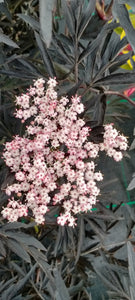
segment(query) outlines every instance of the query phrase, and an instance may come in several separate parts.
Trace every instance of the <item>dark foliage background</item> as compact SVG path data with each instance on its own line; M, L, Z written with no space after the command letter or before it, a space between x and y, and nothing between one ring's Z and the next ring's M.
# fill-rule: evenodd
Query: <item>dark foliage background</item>
M0 98L0 151L2 156L3 145L4 141L11 141L15 134L23 135L25 128L13 115L15 95L21 93L32 83L33 79L40 77L46 78L56 76L59 83L58 94L71 96L76 93L82 96L82 101L85 105L85 113L83 117L92 129L92 140L97 143L102 140L102 127L104 123L113 122L119 130L129 137L129 144L132 150L125 153L125 157L121 163L116 163L103 155L99 157L97 162L104 175L104 181L101 185L101 195L99 201L92 213L83 214L78 216L78 226L74 228L61 227L56 224L56 216L57 212L55 208L48 213L45 225L37 227L33 220L21 219L20 222L8 223L0 217L0 300L44 299L65 300L71 299L78 300L135 299L135 223L134 194L135 180L134 174L135 164L134 151L135 145L133 136L135 107L131 99L124 95L123 91L135 85L134 61L130 59L134 70L128 71L119 67L132 57L135 47L135 33L129 18L129 13L126 7L125 2L131 5L134 12L135 8L134 1L109 1L79 0L69 1L63 0L51 1L29 1L9 0L0 2L0 85L1 89ZM0 158L0 183L1 187L0 208L6 203L7 199L4 193L5 186L13 181L13 177ZM121 40L115 29L121 26L126 30L126 37ZM126 54L120 55L123 49L129 42L133 49ZM119 18L119 23L116 22L115 18ZM113 16L112 22L107 22Z

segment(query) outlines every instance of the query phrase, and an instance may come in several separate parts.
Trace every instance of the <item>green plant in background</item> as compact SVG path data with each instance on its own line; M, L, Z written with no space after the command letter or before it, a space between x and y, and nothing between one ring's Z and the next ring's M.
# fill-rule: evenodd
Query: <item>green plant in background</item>
M0 1L1 18L0 25L2 29L1 36L0 72L1 76L0 81L1 88L0 121L1 154L3 150L2 142L11 140L13 136L18 135L23 136L25 129L24 124L14 118L14 103L15 95L21 94L32 83L33 79L43 78L47 81L49 77L57 77L59 84L57 88L58 98L67 95L69 99L76 94L80 95L85 108L82 117L88 126L92 127L91 138L92 143L99 143L102 139L103 124L114 121L118 127L123 127L125 123L130 125L129 114L134 113L134 102L130 97L130 93L123 93L135 85L135 76L134 67L129 71L119 68L133 56L135 47L134 30L129 18L129 13L124 0L115 1L86 1L80 0L68 1L64 0L60 1L16 1ZM0 224L0 257L1 261L0 272L0 291L2 300L13 299L62 299L95 299L135 299L134 271L134 242L135 238L134 229L135 212L134 207L126 206L127 198L126 191L122 189L124 181L121 175L121 169L107 160L103 155L96 159L101 166L104 173L104 185L101 183L101 195L95 211L78 216L77 226L74 228L57 226L56 222L57 210L52 208L46 217L46 224L38 227L27 219L7 225L1 217ZM4 192L7 185L12 185L14 181L14 175L10 173L1 160L1 196L0 201L1 209L8 202ZM133 172L132 160L125 158L123 165L129 178L128 168ZM115 30L121 27L125 30L126 36L121 39ZM97 6L97 2L104 10L105 14L109 12L108 16L102 19ZM127 53L120 54L129 43L133 48ZM134 12L134 0L127 1ZM131 191L129 200L134 201L134 195ZM118 175L112 177L114 167ZM112 21L108 22L109 16L113 16ZM128 102L120 102L120 98ZM128 126L123 130L127 133ZM130 135L132 135L133 125L131 129Z

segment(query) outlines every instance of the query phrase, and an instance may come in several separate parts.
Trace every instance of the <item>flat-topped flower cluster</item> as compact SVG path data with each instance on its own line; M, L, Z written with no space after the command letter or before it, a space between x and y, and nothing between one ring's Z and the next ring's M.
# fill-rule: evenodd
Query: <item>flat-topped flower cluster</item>
M15 183L7 187L5 192L9 197L7 207L3 208L2 215L10 222L17 221L19 217L27 216L30 213L34 218L38 225L45 222L45 215L51 205L56 205L60 206L61 210L60 214L57 218L57 224L64 225L74 226L76 222L76 214L86 212L92 209L92 206L96 203L100 190L97 186L97 182L103 180L103 176L100 172L96 172L94 160L98 155L99 151L105 150L108 155L118 161L122 159L122 150L127 150L127 139L118 133L111 124L104 126L103 142L99 144L95 144L88 140L91 129L85 126L85 121L78 115L84 112L84 107L79 96L76 95L69 100L67 96L59 99L55 90L57 83L55 79L50 78L47 84L47 89L44 88L44 80L41 78L34 82L33 86L29 88L26 94L16 97L16 103L17 107L15 115L24 122L30 118L30 125L26 127L25 137L15 136L13 140L5 144L5 149L3 155L6 164L15 175Z

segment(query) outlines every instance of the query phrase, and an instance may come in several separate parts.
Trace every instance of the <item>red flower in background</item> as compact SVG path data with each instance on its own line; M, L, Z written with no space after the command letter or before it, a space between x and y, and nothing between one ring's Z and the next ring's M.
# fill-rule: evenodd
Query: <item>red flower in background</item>
M128 89L124 91L124 95L128 97L134 93L135 91L135 87Z

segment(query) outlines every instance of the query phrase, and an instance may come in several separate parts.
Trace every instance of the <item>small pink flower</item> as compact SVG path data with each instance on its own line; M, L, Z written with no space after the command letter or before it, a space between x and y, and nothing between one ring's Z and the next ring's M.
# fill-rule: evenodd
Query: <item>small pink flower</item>
M98 181L102 181L103 180L103 176L101 172L96 172L94 175L94 179Z
M81 169L79 170L84 169L85 165L83 161L82 160L78 160L76 163L76 168Z
M81 103L77 104L75 107L75 111L79 114L81 114L84 110L84 105Z
M24 181L25 180L25 176L24 172L19 171L19 173L18 171L15 175L16 180L20 181Z
M58 225L64 226L67 222L67 218L66 217L61 215L62 216L57 217L57 221Z
M113 156L114 160L118 162L119 161L121 160L123 156L122 157L122 153L118 151L119 152L116 151Z

